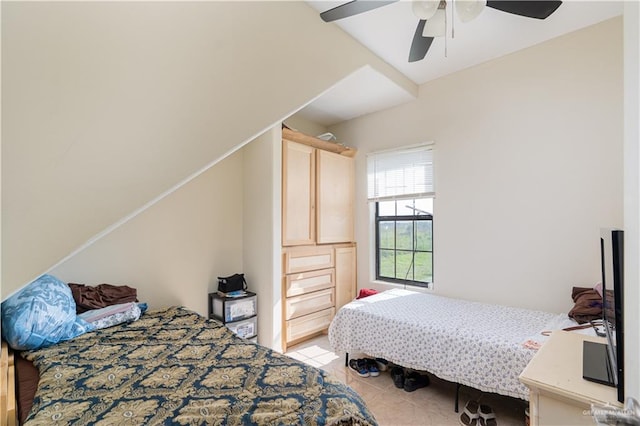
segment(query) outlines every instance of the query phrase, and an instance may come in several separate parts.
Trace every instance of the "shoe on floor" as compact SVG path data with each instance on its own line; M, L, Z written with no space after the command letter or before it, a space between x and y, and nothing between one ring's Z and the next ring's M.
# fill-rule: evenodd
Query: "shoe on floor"
M412 392L420 388L428 386L430 382L429 377L425 375L422 375L416 372L411 372L405 377L404 384L404 390L408 392Z
M495 414L490 406L483 404L479 405L478 413L479 417L478 421L480 426L497 426L497 422Z
M369 377L370 374L367 365L366 361L363 359L351 359L349 362L349 367L361 377Z
M471 400L466 403L462 413L459 418L460 424L463 426L479 426L479 414L478 412L479 408L478 402Z
M375 361L377 365L379 371L382 372L387 371L388 367L389 367L389 363L387 360L380 358L375 358Z
M365 358L364 360L368 371L370 376L375 377L379 376L380 371L377 366L377 364L375 360L370 358Z
M398 367L394 367L391 371L391 376L395 386L398 388L402 389L404 386L404 372L402 368Z

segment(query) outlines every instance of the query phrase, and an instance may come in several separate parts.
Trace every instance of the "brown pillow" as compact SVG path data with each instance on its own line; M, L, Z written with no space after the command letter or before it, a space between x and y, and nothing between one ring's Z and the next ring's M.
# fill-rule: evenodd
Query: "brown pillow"
M602 298L598 292L593 288L573 287L572 292L572 298L575 304L568 315L580 324L586 323L590 321L602 318Z
M112 305L133 302L137 302L137 289L124 285L101 284L97 286L89 286L82 284L68 283L74 299L76 303L76 313L79 314L90 310L103 308Z

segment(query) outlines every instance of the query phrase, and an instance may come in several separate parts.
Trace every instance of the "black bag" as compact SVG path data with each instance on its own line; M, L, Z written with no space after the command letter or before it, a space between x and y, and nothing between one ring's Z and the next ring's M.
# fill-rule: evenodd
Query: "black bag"
M235 274L228 277L218 277L218 292L227 293L243 290L247 290L247 284L243 274Z

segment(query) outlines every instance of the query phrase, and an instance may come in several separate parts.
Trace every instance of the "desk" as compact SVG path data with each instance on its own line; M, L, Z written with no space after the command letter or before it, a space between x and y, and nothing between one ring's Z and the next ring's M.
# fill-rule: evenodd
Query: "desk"
M520 375L520 381L530 388L530 421L532 426L543 425L594 425L595 421L590 413L590 403L604 404L608 403L618 407L622 406L617 400L617 393L615 388L588 381L582 378L582 360L583 340L605 343L605 339L581 334L562 331L554 331L550 338L542 347Z

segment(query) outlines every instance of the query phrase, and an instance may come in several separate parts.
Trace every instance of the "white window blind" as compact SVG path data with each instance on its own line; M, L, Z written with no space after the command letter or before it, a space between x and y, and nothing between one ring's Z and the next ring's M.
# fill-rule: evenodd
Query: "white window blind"
M367 158L368 176L368 201L379 201L406 198L412 198L433 197L435 194L433 178L433 156L432 145L423 144L418 146L414 146L400 149L369 154Z

